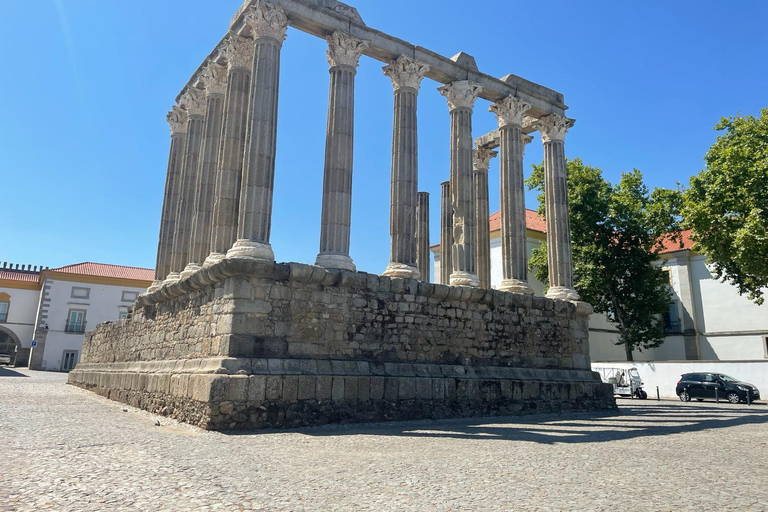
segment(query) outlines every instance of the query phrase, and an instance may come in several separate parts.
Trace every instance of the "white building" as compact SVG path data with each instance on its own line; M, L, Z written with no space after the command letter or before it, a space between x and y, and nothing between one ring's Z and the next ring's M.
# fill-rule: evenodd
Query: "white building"
M0 353L14 351L16 366L28 366L36 370L68 371L78 362L82 348L83 333L104 321L113 321L126 316L136 297L150 285L154 277L154 270L148 269L93 263L82 263L54 269L29 270L0 268Z
M672 297L669 313L663 315L668 335L664 344L657 348L633 354L636 361L701 360L768 360L768 305L758 306L744 296L739 295L735 286L720 282L713 277L706 263L706 256L693 252L690 232L683 232L683 249L676 244L669 244L662 254L665 260L660 263L669 274ZM626 361L624 346L615 344L619 331L602 315L594 314L590 321L590 348L592 361ZM491 244L491 286L496 289L502 280L501 269L500 217L498 212L490 216ZM528 255L546 239L546 223L535 211L526 210ZM439 281L440 271L440 244L431 247L435 260L433 276ZM529 274L528 281L537 296L543 296L544 285Z

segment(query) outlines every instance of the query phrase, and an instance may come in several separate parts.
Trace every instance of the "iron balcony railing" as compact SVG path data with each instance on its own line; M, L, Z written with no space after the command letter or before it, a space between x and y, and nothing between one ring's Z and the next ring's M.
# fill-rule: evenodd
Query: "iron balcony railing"
M86 321L74 322L66 321L65 332L70 333L84 333L86 329Z

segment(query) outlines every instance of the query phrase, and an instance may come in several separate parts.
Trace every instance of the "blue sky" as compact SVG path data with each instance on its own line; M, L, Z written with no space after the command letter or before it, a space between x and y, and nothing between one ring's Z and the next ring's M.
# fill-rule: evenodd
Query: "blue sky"
M239 0L180 0L117 2L98 0L0 1L0 192L5 218L0 233L0 261L58 266L83 261L154 267L169 142L165 115L186 80L224 34ZM712 128L722 116L757 113L768 105L768 41L765 37L768 1L719 2L696 0L637 2L552 0L545 2L494 0L457 1L353 1L368 25L447 56L464 51L474 56L481 70L496 77L512 73L562 92L577 123L566 140L566 154L603 169L608 180L616 181L622 171L640 168L650 186L671 187L701 170L704 155L717 136ZM324 41L291 29L282 52L281 90L272 243L278 261L314 262L318 250L328 79ZM392 84L381 72L382 63L363 57L357 77L355 160L351 253L360 270L380 273L387 266L392 107ZM439 189L449 172L449 118L445 99L436 92L437 83L425 79L419 99L420 189L431 193L431 242L438 242ZM474 113L475 137L496 127L486 101L479 100ZM498 209L498 162L491 166L491 210ZM538 139L527 147L526 171L543 157ZM536 208L535 194L528 193L527 207Z

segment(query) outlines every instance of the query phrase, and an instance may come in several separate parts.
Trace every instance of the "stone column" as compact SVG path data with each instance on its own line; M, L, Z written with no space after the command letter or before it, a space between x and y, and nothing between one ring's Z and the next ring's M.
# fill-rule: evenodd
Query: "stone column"
M328 47L327 55L330 68L330 82L324 177L320 243L320 250L315 264L328 268L355 271L356 267L349 255L350 237L353 153L354 115L354 78L361 53L368 47L368 43L338 31L327 37Z
M416 210L416 262L421 281L430 282L430 254L429 231L429 193L425 192L418 192Z
M475 215L476 237L475 252L476 266L479 282L479 286L486 289L491 288L490 234L489 215L490 217L489 206L488 176L490 160L499 154L487 148L476 148L474 152L473 185L475 204Z
M474 103L482 88L472 81L457 81L439 88L440 93L447 97L451 118L451 175L450 184L453 213L453 236L451 285L479 286L479 281L476 272L474 256L475 233L474 218L474 199L472 177L473 162L472 113Z
M523 161L522 128L524 113L531 108L531 105L511 96L492 104L489 110L497 115L500 137L500 205L502 264L502 281L498 289L517 293L534 294L527 280L527 248Z
M193 226L190 241L189 262L180 277L184 278L201 269L202 265L210 251L212 213L224 110L224 96L226 89L227 70L224 66L211 62L204 71L201 80L206 92L206 110L198 174L195 189L196 193L193 216Z
M544 149L545 183L545 203L547 230L547 241L549 276L549 287L546 296L550 298L578 301L580 297L573 287L572 266L572 258L566 174L564 150L564 140L567 130L574 125L574 120L555 114L551 114L532 122L532 126L540 131Z
M204 266L208 266L224 259L227 252L236 241L242 177L247 127L251 77L251 70L253 62L254 44L252 40L231 33L221 52L221 56L226 59L228 68L227 87L224 111L225 112L216 180L211 231L211 252L206 259Z
M238 221L237 240L227 254L228 258L260 259L274 261L274 253L269 242L270 236L274 181L279 87L280 51L286 36L288 21L282 8L265 2L259 2L246 13L244 21L250 28L254 41L250 102L250 135L244 159Z
M419 270L416 265L416 218L415 214L418 190L417 97L421 81L429 67L402 54L398 59L383 68L385 74L391 78L395 94L392 157L390 224L391 246L390 261L384 275L394 277L419 279Z
M155 275L155 280L148 291L153 291L159 288L164 280L171 271L171 254L175 230L175 209L178 201L180 176L182 171L183 155L185 145L187 124L187 114L182 108L175 104L167 116L171 132L171 143L164 196L161 216L156 268Z
M184 158L179 183L179 192L175 210L175 228L171 256L171 271L165 282L172 283L178 281L181 273L189 260L188 258L192 225L192 215L195 198L195 187L199 165L199 156L202 140L206 101L204 92L196 88L189 88L184 94L180 103L187 111L187 135L185 143Z
M452 272L452 260L451 256L453 243L453 209L451 204L450 183L448 180L441 183L441 205L440 242L441 246L440 265L440 284L450 284L450 276Z

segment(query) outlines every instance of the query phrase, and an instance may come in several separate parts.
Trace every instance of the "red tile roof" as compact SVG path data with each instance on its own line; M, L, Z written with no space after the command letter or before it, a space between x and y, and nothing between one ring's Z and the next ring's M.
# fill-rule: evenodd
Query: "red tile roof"
M138 280L150 282L154 280L154 269L150 269L89 262L85 262L48 270L48 271L101 277L116 278L132 280Z
M681 232L682 240L682 248L678 241L673 241L670 237L666 237L662 240L661 244L663 247L659 254L664 254L684 250L693 250L694 241L691 238L692 230L684 230Z
M544 233L546 233L546 220L542 217L534 210L526 209L526 226L528 230ZM500 211L491 215L489 219L490 225L490 231L500 230Z
M39 278L40 272L27 272L15 270L5 269L0 269L0 279L28 282L37 282Z

